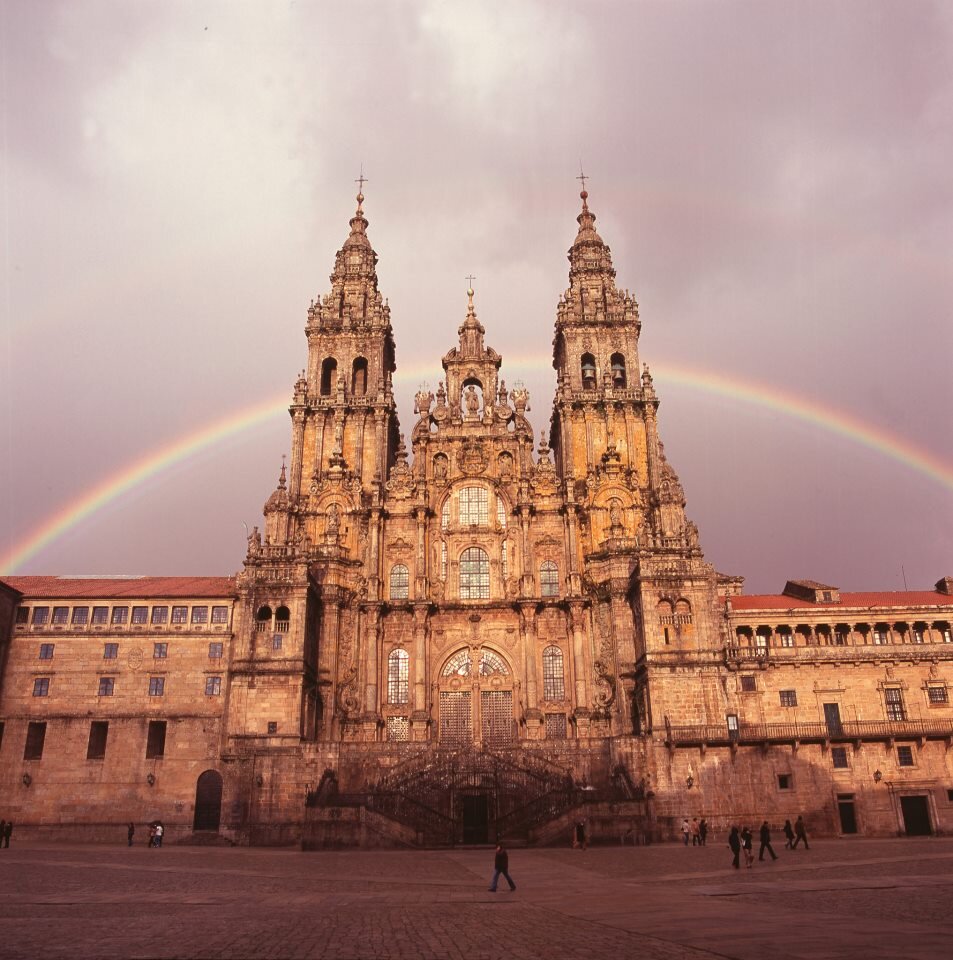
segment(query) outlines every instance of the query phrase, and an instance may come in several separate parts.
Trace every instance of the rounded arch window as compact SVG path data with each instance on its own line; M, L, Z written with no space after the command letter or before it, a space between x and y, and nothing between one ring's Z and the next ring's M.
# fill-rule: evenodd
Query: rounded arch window
M558 567L555 562L550 560L542 563L540 567L540 586L541 596L547 597L558 596L559 590Z
M337 363L336 359L332 357L328 357L322 362L320 388L320 394L324 396L329 396L332 392L335 384L337 368Z
M459 581L461 599L489 599L489 558L486 552L478 547L469 547L461 554Z
M481 649L478 665L478 676L485 677L495 674L509 676L509 668L504 658L492 650ZM448 659L441 671L441 677L464 676L471 676L472 670L472 660L470 650L465 649L459 651Z
M277 632L288 632L290 627L290 611L288 607L282 605L277 608L275 612L275 623Z
M407 566L403 564L396 564L392 566L390 576L390 595L391 599L408 599L409 595L409 571Z
M622 389L627 386L626 368L624 356L620 353L613 353L610 359L610 367L613 387Z
M557 646L551 644L543 652L543 695L545 701L565 700L564 666L562 650Z
M583 389L587 390L596 388L596 366L594 356L590 353L584 353L581 358L581 367L582 383Z
M271 623L273 613L271 607L267 605L261 605L256 614L256 631L267 631Z
M458 493L458 520L461 525L476 525L485 526L488 522L488 493L486 487L476 486L467 486L460 489Z
M389 654L388 659L387 699L390 704L403 704L409 702L409 654L404 649L396 649Z
M353 362L351 391L353 396L365 396L367 391L368 367L368 362L366 358L362 357L358 357Z

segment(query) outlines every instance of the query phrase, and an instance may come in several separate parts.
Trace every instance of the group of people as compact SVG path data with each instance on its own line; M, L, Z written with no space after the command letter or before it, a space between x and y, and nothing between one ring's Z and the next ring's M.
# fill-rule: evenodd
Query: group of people
M151 848L157 848L162 846L162 841L164 833L164 828L161 822L155 821L150 825L147 845ZM127 826L128 846L132 848L136 829L134 822L129 822Z
M740 859L743 853L747 868L752 868L754 859L753 848L753 836L750 829L746 826L740 829L736 826L732 826L727 843L733 854L732 866L736 869L740 869ZM805 850L809 848L806 830L802 816L798 815L793 828L790 819L786 820L783 829L786 839L785 848L794 850L803 840ZM772 861L779 859L772 848L770 827L766 819L760 827L759 834L760 845L758 859L763 862L765 852L769 853Z
M13 820L7 821L4 819L0 821L0 848L9 848L11 835L13 830Z
M707 820L703 817L699 822L699 818L694 818L690 824L686 817L682 822L681 829L684 845L688 846L690 841L692 846L705 846L707 838L708 830Z

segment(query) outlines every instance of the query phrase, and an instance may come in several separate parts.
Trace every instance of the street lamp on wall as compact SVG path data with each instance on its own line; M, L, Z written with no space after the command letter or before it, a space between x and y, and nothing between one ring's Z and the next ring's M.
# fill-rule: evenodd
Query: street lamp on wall
M30 787L32 782L32 778L29 772L25 772L22 776L22 782L25 787Z
M150 772L147 775L146 780L150 787L154 785L156 780L154 773Z
M876 783L880 783L883 777L882 772L878 769L873 773L873 778Z

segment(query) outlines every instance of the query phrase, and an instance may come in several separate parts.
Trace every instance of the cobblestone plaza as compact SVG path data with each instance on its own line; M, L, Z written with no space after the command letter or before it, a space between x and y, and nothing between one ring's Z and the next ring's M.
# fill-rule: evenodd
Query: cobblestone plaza
M712 837L703 849L668 843L647 847L600 846L585 851L560 848L511 851L510 866L518 891L487 892L493 859L491 849L300 853L295 850L125 846L125 830L117 828L117 846L16 844L0 852L0 957L182 958L422 958L508 958L639 957L651 960L727 957L743 960L811 958L882 958L918 960L948 956L953 925L948 908L953 889L953 838L812 841L809 852L778 849L779 859L735 872L724 839Z

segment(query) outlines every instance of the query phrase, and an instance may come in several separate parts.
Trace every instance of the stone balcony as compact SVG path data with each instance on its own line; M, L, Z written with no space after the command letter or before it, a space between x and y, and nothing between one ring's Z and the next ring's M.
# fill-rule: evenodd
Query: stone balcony
M928 644L904 643L903 644L825 645L801 645L790 647L727 647L725 653L728 669L750 669L809 662L824 662L828 663L908 661L915 662L941 660L953 660L953 644Z

